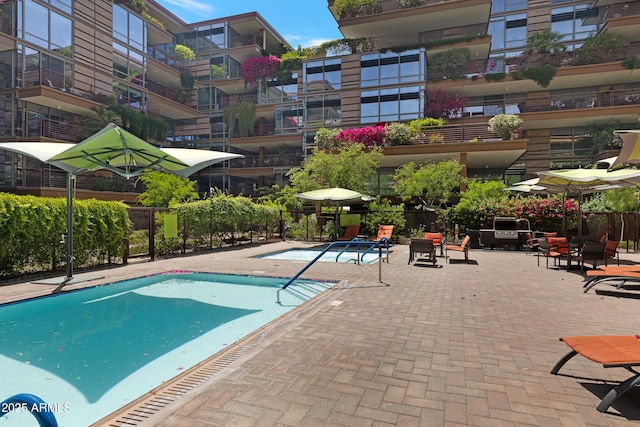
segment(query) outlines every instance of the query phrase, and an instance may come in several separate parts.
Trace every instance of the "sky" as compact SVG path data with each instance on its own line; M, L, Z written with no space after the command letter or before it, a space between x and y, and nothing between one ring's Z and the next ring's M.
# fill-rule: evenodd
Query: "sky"
M324 0L155 0L160 4L187 23L191 23L250 12L258 12L293 48L317 46L327 41L343 38L338 29L338 25L328 9L328 2Z

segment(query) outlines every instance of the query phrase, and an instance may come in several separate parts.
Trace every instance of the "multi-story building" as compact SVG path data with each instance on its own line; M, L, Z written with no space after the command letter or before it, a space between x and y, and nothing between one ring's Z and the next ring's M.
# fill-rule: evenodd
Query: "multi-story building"
M416 144L385 147L382 167L373 192L387 193L392 172L403 163L457 158L468 177L517 180L554 167L576 167L615 153L602 134L614 127L637 127L640 114L640 79L631 59L640 52L640 1L510 0L371 0L356 8L342 9L331 0L327 4L345 38L366 40L366 48L337 55L305 60L286 80L267 80L252 86L240 76L240 67L247 58L283 52L290 46L257 12L187 24L152 0L140 11L138 2L6 0L0 6L0 61L4 84L0 93L0 140L80 142L86 129L83 123L105 104L116 105L166 123L166 141L160 136L157 144L238 152L246 157L209 168L195 175L202 193L215 186L238 194L257 195L261 187L287 184L286 173L314 150L314 136L319 128L354 128L424 117L429 95L441 90L466 98L465 108L434 135L428 135ZM65 187L62 173L15 154L0 152L1 186L10 191L49 194L48 187ZM78 179L78 189L124 191L103 196L124 199L133 184L98 172ZM524 121L523 132L515 139L503 140L487 130L488 119L499 113L519 114ZM526 55L530 38L548 29L562 36L563 54ZM598 58L582 56L579 50L590 35L616 33L625 39L624 49L602 48ZM195 55L195 59L177 58L173 47L186 45ZM541 82L532 69L553 70L551 81ZM452 54L464 56L462 65Z

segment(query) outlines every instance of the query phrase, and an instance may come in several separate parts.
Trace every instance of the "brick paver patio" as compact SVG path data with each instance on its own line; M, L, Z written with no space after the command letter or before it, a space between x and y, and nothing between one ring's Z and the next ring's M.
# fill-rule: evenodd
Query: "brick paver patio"
M382 263L382 283L378 282L378 265L319 263L310 268L303 277L342 280L341 284L250 338L251 350L227 364L224 369L137 425L165 426L493 426L622 426L640 423L640 394L634 389L620 399L604 415L594 408L614 382L629 377L624 369L605 369L578 356L566 365L559 377L548 372L568 348L558 340L559 336L612 334L633 335L640 332L637 317L640 293L632 289L615 293L613 287L601 286L584 295L580 271L569 271L537 266L536 256L517 251L471 250L471 263L449 263L439 257L437 268L408 265L408 246L395 245L388 264ZM176 269L291 277L303 266L302 262L255 259L252 255L304 245L296 242L283 242L128 265L99 272L106 277L91 284L112 282L151 273ZM29 283L15 283L0 285L0 302L50 293L55 286ZM640 255L623 253L623 262L640 262ZM453 253L451 259L462 260L461 253Z

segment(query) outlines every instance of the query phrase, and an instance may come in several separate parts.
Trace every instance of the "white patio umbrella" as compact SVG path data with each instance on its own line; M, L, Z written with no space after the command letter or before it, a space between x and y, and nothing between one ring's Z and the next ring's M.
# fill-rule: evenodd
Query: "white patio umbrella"
M609 171L605 169L567 169L563 170L557 170L538 172L539 180L537 184L545 188L545 191L552 193L563 193L566 195L577 195L579 200L578 207L578 236L582 236L582 225L581 208L583 195L603 191L609 189L627 187L635 185L640 182L640 170L632 169L622 169L614 171Z
M307 200L310 200L320 202L324 201L335 202L336 206L335 215L336 220L335 235L337 239L338 208L339 202L354 201L358 200L367 201L374 199L371 197L355 191L338 187L334 187L332 188L326 188L299 193L294 196Z
M127 178L133 177L152 171L161 171L171 173L184 178L206 167L219 162L244 156L236 154L215 151L171 148L158 148L112 123L100 131L77 144L58 143L21 142L0 143L0 148L33 157L41 161L55 166L67 172L67 244L66 277L62 283L69 283L73 277L73 181L78 173L102 169L106 169Z

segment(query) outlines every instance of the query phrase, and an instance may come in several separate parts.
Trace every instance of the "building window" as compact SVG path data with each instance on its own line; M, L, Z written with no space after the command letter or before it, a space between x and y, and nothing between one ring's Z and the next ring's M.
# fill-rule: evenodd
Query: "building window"
M493 0L491 8L491 14L495 14L507 12L527 9L527 0Z
M125 44L142 52L146 52L146 22L136 15L124 8L114 3L113 8L113 37Z
M54 50L62 48L70 48L72 45L72 24L70 19L32 0L24 0L24 12L19 14L18 25L18 37L23 38L27 41L45 49Z
M400 54L391 52L361 55L361 87L368 87L413 82L423 81L425 78L424 54L418 50L406 51Z
M360 98L361 107L360 112L362 123L373 123L393 121L404 121L419 118L423 114L424 104L424 88L420 86L412 86L414 87L397 88L374 90L362 91Z
M113 42L113 76L125 80L135 85L145 87L146 75L146 60L141 54L120 44Z
M493 17L489 23L488 32L492 37L492 50L524 48L527 43L527 13L520 13L503 16Z
M196 54L203 53L209 53L218 50L227 48L228 46L226 34L226 23L219 23L215 24L201 26L194 30L176 35L176 43L187 46L193 50Z
M558 33L562 36L564 41L581 40L585 39L593 32L597 30L598 8L590 8L589 4L576 5L554 8L551 10L551 30ZM573 46L568 47L573 49Z
M306 100L304 114L305 112L305 118L304 127L314 127L337 126L341 124L341 99L339 94L333 95L309 96Z
M335 90L341 89L341 58L329 58L324 60L307 62L303 66L303 92L313 92Z

